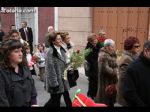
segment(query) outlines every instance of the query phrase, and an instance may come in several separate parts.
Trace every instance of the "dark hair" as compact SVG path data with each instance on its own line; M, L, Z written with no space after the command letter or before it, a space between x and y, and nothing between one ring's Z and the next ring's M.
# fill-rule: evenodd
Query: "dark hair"
M148 49L149 51L150 49L150 40L146 41L144 44L144 48Z
M19 42L21 41L14 39L10 39L8 40L7 40L3 42L1 47L0 50L0 54L2 57L1 63L0 63L2 68L2 66L7 67L11 67L9 60L9 56L14 49L22 48L23 47L22 43ZM24 65L26 61L25 61L23 57L23 60L21 64L23 64Z
M62 40L64 40L65 39L68 34L69 36L69 33L67 32L62 32L61 35Z
M39 46L42 46L43 48L43 50L45 50L45 46L43 44L39 43L37 47L39 50Z
M96 34L93 34L87 37L87 41L91 43L96 39L97 39Z
M131 36L127 38L126 38L124 42L124 49L127 50L131 50L133 48L134 44L139 43L139 39L137 37Z
M9 31L9 34L11 37L13 33L17 33L19 36L19 32L16 30L14 29Z
M52 41L53 42L56 40L57 36L57 35L61 35L61 32L55 32L57 31L50 33L48 36L49 39L48 40L52 45Z

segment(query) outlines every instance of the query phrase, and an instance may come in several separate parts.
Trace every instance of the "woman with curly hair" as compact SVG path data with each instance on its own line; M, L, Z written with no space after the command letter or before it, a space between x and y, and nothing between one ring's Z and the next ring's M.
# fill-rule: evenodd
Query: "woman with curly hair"
M118 94L117 99L119 104L123 106L126 106L126 102L123 97L122 90L123 92L122 88L123 89L122 87L124 83L124 80L125 74L130 63L135 60L139 53L140 43L138 38L133 36L131 36L127 38L124 42L124 50L120 59L119 64L119 74L118 89Z
M66 60L66 52L64 48L62 46L62 42L61 33L59 32L54 32L50 34L49 41L52 44L50 44L48 52L47 51L46 62L45 74L46 76L46 89L50 94L51 97L45 105L45 107L53 106L54 107L60 107L60 102L62 94L63 95L65 95L64 99L66 103L66 106L71 107L72 105L72 103L69 94L69 89L70 89L68 81L64 77L65 66L67 65Z
M34 83L34 79L33 79L29 69L26 65L23 56L22 49L22 45L19 40L14 39L11 39L4 41L1 47L1 54L3 54L3 62L0 69L0 106L9 107L15 106L16 107L29 107L37 104L37 99L36 101L37 94Z
M20 32L19 32L15 29L11 30L10 29L9 36L10 36L9 39L14 39L18 40L22 43L23 47L22 46L23 51L22 49L23 53L23 55L25 59L27 62L28 63L27 59L26 59L28 52L27 54L26 49L30 49L29 43L27 41L23 40L20 34ZM31 73L32 75L36 75L35 69L33 64L32 69L33 67L33 69ZM30 51L30 55L33 55L31 53Z

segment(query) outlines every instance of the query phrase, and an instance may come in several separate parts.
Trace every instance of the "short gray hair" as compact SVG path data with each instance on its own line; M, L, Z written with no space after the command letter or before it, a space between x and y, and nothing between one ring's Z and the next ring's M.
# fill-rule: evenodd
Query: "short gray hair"
M53 26L49 26L48 28L48 32L50 29L54 29Z
M104 46L115 45L115 42L111 39L106 39L104 42Z

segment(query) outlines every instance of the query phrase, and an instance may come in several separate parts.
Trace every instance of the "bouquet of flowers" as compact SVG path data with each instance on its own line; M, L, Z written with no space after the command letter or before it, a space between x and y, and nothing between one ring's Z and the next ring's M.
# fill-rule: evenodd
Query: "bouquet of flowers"
M104 42L107 38L103 35L105 35L105 32L101 32L103 33L99 33L97 36L97 39L99 43L99 44L102 48L104 46Z
M85 49L80 51L80 50L75 51L77 52L73 52L73 53L70 60L71 60L71 62L73 66L72 65L73 69L77 69L77 68L82 66L84 64L85 58L92 50L93 49L88 48L90 49Z
M89 48L90 49L85 49L80 51L80 50L75 51L77 52L73 52L72 56L71 54L70 62L66 67L65 71L64 72L64 79L67 80L67 71L70 70L74 71L74 72L78 70L76 69L80 67L84 64L85 60L85 57L93 50ZM78 77L77 75L76 77Z

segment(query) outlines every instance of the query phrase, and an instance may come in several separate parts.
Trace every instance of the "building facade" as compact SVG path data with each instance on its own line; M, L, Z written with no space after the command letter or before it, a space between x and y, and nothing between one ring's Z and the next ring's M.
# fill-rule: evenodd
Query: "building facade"
M111 38L116 41L117 49L122 51L123 47L123 43L124 39L130 36L135 36L139 38L141 43L141 46L149 37L150 39L150 8L148 7L4 7L8 9L13 8L17 10L22 9L27 9L31 12L25 13L16 12L14 13L2 13L1 11L0 19L2 27L4 31L8 31L11 24L16 24L17 28L21 28L21 21L25 20L28 22L28 26L32 27L34 34L35 37L34 44L36 44L40 42L44 42L44 38L45 34L47 31L47 27L51 25L54 26L55 30L64 31L70 32L69 33L71 38L75 45L75 49L80 49L84 48L87 42L87 36L91 33L97 33L101 30L104 30L106 33L108 38Z
M8 32L10 30L10 26L15 24L17 29L21 28L21 22L23 21L27 21L28 26L32 28L34 39L33 41L35 46L36 45L40 42L40 43L44 42L44 38L47 31L48 26L54 26L54 7L3 7L0 14L0 20L2 29L6 32Z

